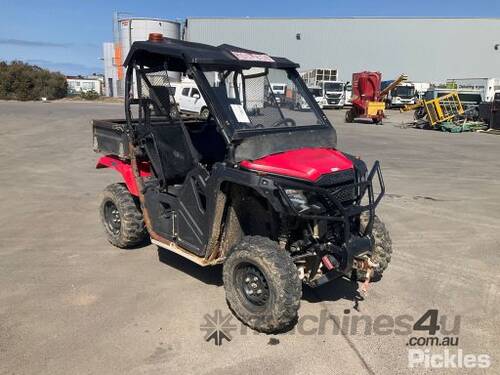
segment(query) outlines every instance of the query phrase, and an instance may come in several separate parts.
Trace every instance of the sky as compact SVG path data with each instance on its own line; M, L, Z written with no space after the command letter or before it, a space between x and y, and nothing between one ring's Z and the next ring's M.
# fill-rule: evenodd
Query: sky
M342 0L299 1L293 0L278 1L260 0L243 1L227 0L218 1L196 0L185 1L131 0L114 1L110 0L46 0L42 1L26 0L21 1L7 0L0 0L0 60L21 60L67 74L89 74L102 72L102 42L112 41L112 19L114 11L126 12L133 16L142 17L152 17L181 20L191 17L440 17L500 17L500 0L420 0L416 2L396 0L356 1Z

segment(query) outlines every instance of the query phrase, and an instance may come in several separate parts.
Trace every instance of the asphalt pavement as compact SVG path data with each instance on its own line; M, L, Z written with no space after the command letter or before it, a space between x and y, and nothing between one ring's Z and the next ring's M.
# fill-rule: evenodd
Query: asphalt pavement
M402 127L412 116L391 111L381 127L365 123L344 124L342 110L326 111L338 130L339 149L359 156L371 163L381 161L387 192L378 212L393 237L393 259L381 282L372 284L367 297L361 296L357 285L344 281L304 291L298 325L290 332L274 335L256 334L228 316L231 341L223 340L220 346L204 340L206 321L231 314L225 302L220 267L203 268L152 245L133 250L119 250L106 242L98 215L99 194L105 186L120 179L115 171L94 169L98 155L93 153L90 119L122 117L123 105L70 102L36 103L0 102L0 328L0 374L259 374L395 374L454 373L499 374L500 294L500 136L475 133L453 134ZM445 352L490 356L491 367L484 369L409 367L409 356L440 354ZM425 331L413 331L413 325L427 310L436 310L440 329L434 336L459 338L456 346L410 345L410 337L432 337Z

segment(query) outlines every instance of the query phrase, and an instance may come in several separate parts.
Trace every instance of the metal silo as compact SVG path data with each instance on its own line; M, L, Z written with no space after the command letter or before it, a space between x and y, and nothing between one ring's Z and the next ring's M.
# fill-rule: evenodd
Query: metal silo
M181 34L181 23L169 20L152 18L120 18L116 17L115 26L115 42L114 40L115 51L114 62L117 69L117 92L118 96L124 96L124 72L123 63L134 41L143 41L148 39L150 33L160 33L169 38L179 39ZM180 74L172 72L169 74L171 81L180 81Z

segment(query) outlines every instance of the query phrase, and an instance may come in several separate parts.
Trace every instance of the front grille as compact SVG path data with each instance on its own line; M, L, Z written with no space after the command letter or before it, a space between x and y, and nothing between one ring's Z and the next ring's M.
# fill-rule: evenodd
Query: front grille
M330 191L335 199L342 203L350 204L357 198L356 189L353 185L355 182L355 174L353 169L350 169L342 171L336 172L330 174L324 175L318 180L317 185ZM335 206L331 200L330 196L326 194L320 194L323 201L329 209L334 209Z
M344 203L348 201L352 201L355 200L356 196L356 192L354 187L347 187L333 194L334 196L339 202ZM334 188L330 190L332 191L332 193L338 188Z
M345 170L336 172L328 174L322 175L318 181L317 180L317 185L321 187L328 187L334 185L342 184L346 182L354 182L355 177L353 169L347 169Z
M341 95L342 94L328 94L327 97L329 99L338 99L336 100L340 99Z

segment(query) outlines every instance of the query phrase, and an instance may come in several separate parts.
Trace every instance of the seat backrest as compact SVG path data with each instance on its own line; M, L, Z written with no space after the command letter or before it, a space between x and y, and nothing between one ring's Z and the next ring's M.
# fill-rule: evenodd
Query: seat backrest
M170 93L170 89L166 86L151 86L154 93L154 94L159 102L160 102L161 106L160 108L156 108L158 106L155 106L155 109L157 111L156 115L160 116L161 115L169 115L171 110Z
M162 170L166 185L173 184L177 184L183 182L187 174L196 164L184 132L180 123L170 123L172 124L161 125L157 124L153 126L151 131L155 142L159 158L160 158Z

